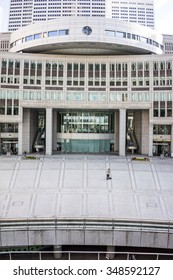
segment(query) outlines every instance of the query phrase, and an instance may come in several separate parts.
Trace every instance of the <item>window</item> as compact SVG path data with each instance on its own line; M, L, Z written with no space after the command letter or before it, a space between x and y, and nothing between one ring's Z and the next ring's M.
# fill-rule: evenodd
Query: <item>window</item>
M108 30L104 30L106 31L106 35L112 37L116 36L115 35L115 31Z
M33 36L32 35L28 35L30 36L25 37L25 42L27 42L33 40Z
M43 34L40 33L36 33L38 34L34 34L34 39L39 39L43 36L40 36Z
M49 31L48 33L48 37L58 36L57 35L57 30L53 31Z
M64 29L66 30L59 30L59 36L68 35L69 35L69 29Z
M126 38L126 33L124 32L116 31L116 37L119 38Z

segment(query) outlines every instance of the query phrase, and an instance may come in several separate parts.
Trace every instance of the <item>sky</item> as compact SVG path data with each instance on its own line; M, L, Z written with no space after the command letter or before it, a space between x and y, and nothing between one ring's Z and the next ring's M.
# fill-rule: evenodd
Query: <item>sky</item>
M155 16L156 30L163 34L173 34L173 0L155 0ZM8 20L9 6L10 0L0 0L0 32L6 32L8 29Z

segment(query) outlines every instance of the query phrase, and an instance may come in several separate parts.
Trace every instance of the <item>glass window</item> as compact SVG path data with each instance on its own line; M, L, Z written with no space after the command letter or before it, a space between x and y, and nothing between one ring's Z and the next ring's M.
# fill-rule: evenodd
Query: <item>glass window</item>
M17 60L15 62L15 68L20 68L20 62L21 61Z
M69 35L69 29L64 29L66 30L59 30L59 36L65 35Z
M158 117L159 116L158 111L159 113L158 109L154 109L153 114L154 117Z
M51 63L47 62L46 65L46 70L51 69Z
M99 94L94 92L90 92L89 95L89 101L99 101Z
M27 42L33 40L33 35L30 35L25 37L25 42Z
M138 35L134 34L132 34L132 39L137 40L139 40L140 37Z
M145 37L143 37L141 36L140 38L142 42L147 43L148 41L149 40Z
M31 69L35 69L36 67L36 62L35 61L31 61Z
M5 115L5 99L0 99L0 115ZM1 97L2 97L2 96L1 95Z
M165 117L165 109L160 109L160 117Z
M115 31L110 30L106 30L106 35L109 36L114 37L115 35Z
M116 37L119 38L126 38L126 33L124 32L116 31Z
M57 30L53 30L55 31L49 31L48 33L48 37L58 36L57 35Z
M36 33L38 34L34 34L34 39L40 39L42 37L42 33Z
M29 69L29 61L24 61L24 67L25 69Z
M61 124L60 128L60 132L67 133L71 132L76 133L112 133L113 131L113 114L111 113L107 114L109 113L101 112L103 113L97 112L72 112L68 113L60 113L59 118Z

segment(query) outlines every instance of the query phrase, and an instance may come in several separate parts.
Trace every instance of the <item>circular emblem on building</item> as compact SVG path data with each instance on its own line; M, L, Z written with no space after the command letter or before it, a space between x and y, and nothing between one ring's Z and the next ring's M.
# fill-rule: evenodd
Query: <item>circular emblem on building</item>
M85 26L84 28L83 26L82 32L86 35L90 35L92 32L92 30L90 26Z

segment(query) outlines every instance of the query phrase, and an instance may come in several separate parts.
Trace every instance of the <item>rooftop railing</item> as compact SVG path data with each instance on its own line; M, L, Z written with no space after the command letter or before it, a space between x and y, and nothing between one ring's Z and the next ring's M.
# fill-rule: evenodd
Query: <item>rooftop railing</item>
M123 220L93 219L70 219L65 218L57 219L49 218L51 219L46 219L0 219L0 231L25 230L66 230L64 229L73 230L94 230L103 231L101 230L108 231L135 231L156 232L169 233L173 233L173 222L168 221L138 220Z

